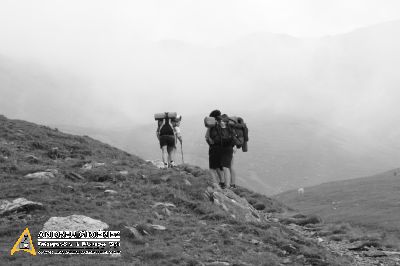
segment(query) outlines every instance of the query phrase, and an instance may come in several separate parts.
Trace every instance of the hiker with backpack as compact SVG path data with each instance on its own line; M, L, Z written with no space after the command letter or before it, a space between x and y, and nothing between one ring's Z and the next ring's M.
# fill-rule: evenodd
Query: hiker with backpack
M215 171L219 176L219 184L221 188L236 188L236 175L233 166L233 154L239 147L245 152L247 151L248 131L247 127L242 118L234 117L229 117L225 114L221 116L219 110L215 110L210 115L210 117L206 117L204 121L207 128L206 137L206 142L210 145L209 154L209 161L210 169L212 169L213 177L215 177ZM223 174L218 170L223 169Z
M214 118L215 122L214 125L210 125L209 129L206 134L206 141L210 146L209 155L209 159L210 169L220 174L220 182L219 184L221 188L230 187L231 177L229 168L231 167L233 152L234 140L233 140L235 133L232 129L229 124L229 119L227 115L219 115ZM218 169L222 169L223 173L223 178Z
M237 151L238 149L242 149L243 152L247 152L248 133L248 129L246 124L244 122L243 118L233 116L235 117L230 117L229 120L230 125L234 128L236 135L235 141L234 139L235 144L233 148L233 156ZM230 166L231 183L230 188L236 189L236 172L234 168L234 156L233 157L232 155L231 168Z
M182 138L179 126L181 120L181 116L178 116L176 113L168 112L163 113L155 114L155 119L158 123L156 134L159 141L162 152L162 160L164 164L163 168L175 167L176 165L175 161L176 143L178 139L182 145Z
M182 119L182 117L181 115L177 115L176 119L174 119L173 118L172 123L174 130L175 134L175 145L177 142L179 140L181 146L182 158L182 163L184 163L183 159L182 142L182 137L180 127L180 123ZM177 151L176 144L173 151L174 156L176 159L176 149ZM175 162L172 163L172 167L174 167L176 166Z
M224 186L225 182L224 180L223 169L220 163L221 158L221 154L219 146L215 144L211 137L210 136L210 129L211 128L206 125L207 129L205 137L207 144L208 142L209 148L209 167L213 178L219 185L222 189ZM217 117L221 116L221 112L218 110L214 110L210 113L209 117L216 119Z

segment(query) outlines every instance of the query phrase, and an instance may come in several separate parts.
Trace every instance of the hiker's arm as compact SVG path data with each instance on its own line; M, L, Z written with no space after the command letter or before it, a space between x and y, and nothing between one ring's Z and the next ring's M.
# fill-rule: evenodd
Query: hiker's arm
M206 142L210 145L214 144L214 143L210 136L210 130L208 127L205 135Z
M157 125L156 135L159 140L160 135L159 137L160 132L160 128L161 124L159 120L158 122L158 127Z
M181 144L182 142L182 138L180 129L177 125L175 128L175 130L176 136L180 142Z

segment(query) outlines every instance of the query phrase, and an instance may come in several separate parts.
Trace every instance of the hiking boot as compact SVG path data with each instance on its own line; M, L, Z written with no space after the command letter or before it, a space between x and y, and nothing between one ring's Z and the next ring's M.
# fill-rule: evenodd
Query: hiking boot
M170 162L170 167L172 168L177 166L177 164L173 161Z
M220 182L219 185L221 189L225 189L226 187L225 183Z
M164 163L164 165L160 168L163 169L167 169L169 167L168 164L169 163Z
M231 184L230 187L230 189L236 189L237 188L235 184Z

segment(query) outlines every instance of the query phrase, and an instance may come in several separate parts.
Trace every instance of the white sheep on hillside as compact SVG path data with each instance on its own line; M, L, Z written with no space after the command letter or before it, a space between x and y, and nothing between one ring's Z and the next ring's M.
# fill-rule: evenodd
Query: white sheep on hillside
M304 188L299 188L298 190L298 194L299 196L303 196L304 194Z

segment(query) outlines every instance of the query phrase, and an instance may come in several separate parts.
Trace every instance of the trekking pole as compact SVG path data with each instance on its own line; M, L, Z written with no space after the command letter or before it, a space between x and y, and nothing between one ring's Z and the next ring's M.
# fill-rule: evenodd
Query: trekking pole
M182 141L181 143L181 154L182 160L182 164L184 164L183 150L182 145Z

